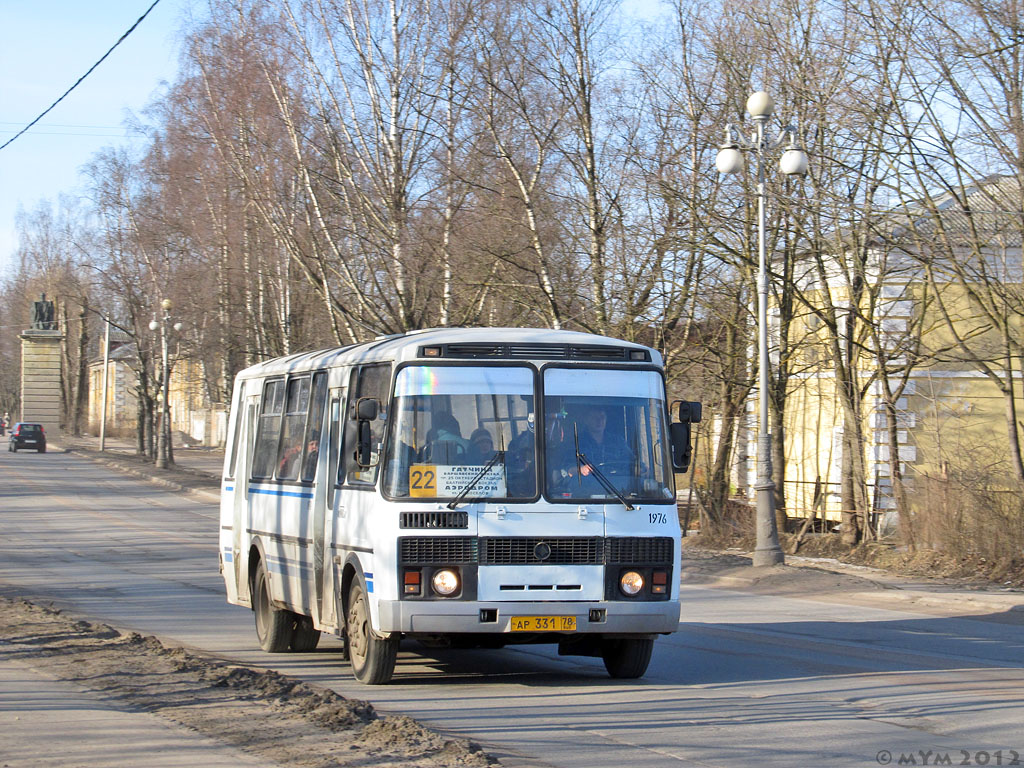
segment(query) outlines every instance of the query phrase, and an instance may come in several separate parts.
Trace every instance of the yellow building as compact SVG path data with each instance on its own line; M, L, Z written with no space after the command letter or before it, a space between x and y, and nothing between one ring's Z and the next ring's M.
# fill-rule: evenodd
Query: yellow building
M131 366L135 358L133 346L128 335L122 331L113 329L110 333L110 351L107 365L106 412L106 430L108 435L129 437L135 433L138 408L136 391L137 377ZM91 360L89 366L89 403L88 420L90 433L99 435L103 405L104 360L103 351L103 340L100 341L99 355Z
M1021 261L1022 191L1014 178L997 176L892 214L869 240L863 286L855 301L846 259L833 257L800 263L798 286L805 302L790 334L796 344L785 416L787 510L791 516L808 516L816 501L832 520L839 519L845 429L851 428L840 402L830 340L837 335L856 386L866 483L871 504L883 520L894 505L885 380L899 396L894 399L898 461L911 499L927 478L948 477L1004 488L1014 483L1015 471L1010 450L1008 407L1017 407L1016 429L1024 429L1024 402L1021 398L1021 320L1024 315L1024 269ZM747 435L756 438L755 402L751 402ZM829 331L829 302L835 309L837 333ZM753 461L744 465L748 486L753 484Z
M212 404L207 395L202 364L188 359L174 360L169 382L171 423L175 444L215 446L223 445L226 437L226 409L223 404ZM138 374L133 366L138 364L134 346L127 334L112 329L107 378L106 433L112 436L132 437L136 434L138 413ZM89 373L89 421L91 433L99 435L103 392L103 358L101 341L100 354L91 361Z

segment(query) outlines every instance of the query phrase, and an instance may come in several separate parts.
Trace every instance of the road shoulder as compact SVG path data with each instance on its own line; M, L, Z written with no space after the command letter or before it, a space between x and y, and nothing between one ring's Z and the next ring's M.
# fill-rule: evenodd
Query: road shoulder
M785 565L755 568L751 564L751 555L740 550L720 552L684 546L681 571L682 583L807 600L877 607L942 616L960 616L995 622L1024 625L1024 590L998 587L962 579L927 579L898 576L878 569L846 564L833 559L787 556Z
M118 767L139 765L143 755L147 766L285 766L303 768L325 765L418 768L482 768L496 762L469 740L445 737L400 714L381 718L367 701L347 699L327 689L265 669L240 665L182 648L165 647L158 639L79 619L58 610L22 600L0 597L0 732L4 733L5 748L2 758L9 767L59 765ZM190 753L192 760L158 762L148 759L156 748ZM36 754L32 748L36 740L42 741Z
M5 768L19 768L23 766L103 766L107 768L135 768L143 763L149 768L192 768L198 764L208 768L261 768L278 765L250 755L150 713L125 709L112 699L48 675L37 666L15 658L17 652L4 645L0 651L0 729L4 741L2 764Z

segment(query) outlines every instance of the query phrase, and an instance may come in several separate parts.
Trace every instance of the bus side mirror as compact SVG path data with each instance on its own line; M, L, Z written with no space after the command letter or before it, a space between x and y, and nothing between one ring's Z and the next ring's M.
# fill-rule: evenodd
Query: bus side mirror
M378 417L380 406L377 398L359 398L356 405L357 429L356 463L361 467L366 468L373 466L375 462L372 453L372 433L370 422Z
M376 398L368 397L358 399L356 407L357 417L358 421L373 421L378 417L380 406L379 402Z
M702 406L700 402L680 401L678 413L679 421L669 424L673 467L676 472L686 472L690 464L692 452L691 441L691 424L700 423L702 416Z
M697 401L679 401L678 417L678 421L682 423L700 423L702 419L702 404Z

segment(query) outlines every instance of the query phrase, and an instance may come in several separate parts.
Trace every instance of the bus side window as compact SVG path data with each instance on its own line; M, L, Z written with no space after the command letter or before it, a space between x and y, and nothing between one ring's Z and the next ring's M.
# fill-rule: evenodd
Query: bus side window
M330 431L329 438L329 456L328 477L333 479L328 486L328 506L333 508L334 491L337 484L344 479L339 477L339 458L341 447L341 415L342 403L341 390L332 389L330 393L329 427Z
M355 449L358 443L358 424L355 405L360 398L369 397L376 398L381 405L378 418L371 423L371 441L376 455L378 446L383 438L390 392L391 368L389 363L365 366L353 372L353 379L349 388L348 406L346 410L344 449L343 456L345 483L350 484L372 484L376 482L379 462L372 467L359 467L356 461Z
M276 475L278 479L293 480L298 477L303 448L303 441L310 397L310 378L306 376L288 379L286 403L280 443L278 451Z
M327 386L327 372L319 372L314 375L313 384L313 389L310 401L302 463L301 479L305 482L310 482L314 480L319 453L321 446L321 433Z
M279 379L265 383L256 438L252 470L252 478L270 478L273 474L281 425L284 396L284 381Z
M233 437L230 446L230 459L228 463L228 467L227 478L234 478L236 472L237 460L239 449L238 443L240 435L240 430L245 410L245 403L246 383L242 382L239 387L235 404Z

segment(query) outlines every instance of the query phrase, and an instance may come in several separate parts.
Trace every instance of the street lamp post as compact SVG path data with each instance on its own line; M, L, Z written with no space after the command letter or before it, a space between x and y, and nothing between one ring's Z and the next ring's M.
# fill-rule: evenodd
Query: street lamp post
M789 142L779 162L780 171L787 175L802 175L808 170L808 157L798 143L798 134L794 127L786 126L774 140L766 135L767 124L774 111L774 102L766 91L758 91L747 99L746 108L754 122L755 131L748 140L736 125L729 123L726 128L726 138L716 157L716 167L721 174L739 173L744 167L743 151L752 152L756 158L758 217L758 266L757 283L758 303L759 427L755 484L756 502L756 545L753 557L753 566L767 566L784 563L784 556L779 543L776 521L768 404L769 374L768 332L767 328L768 278L765 226L765 154Z
M169 342L168 338L169 328L179 333L182 328L181 322L171 324L170 310L174 307L171 299L162 299L161 306L163 313L161 321L154 320L150 322L149 327L152 331L160 330L162 359L161 379L162 395L162 403L161 424L157 442L157 454L155 464L156 468L166 468L173 462L170 458L170 448L171 432L169 420Z

